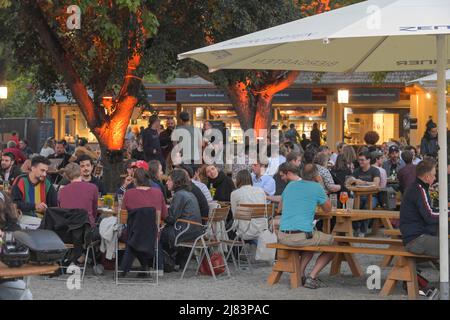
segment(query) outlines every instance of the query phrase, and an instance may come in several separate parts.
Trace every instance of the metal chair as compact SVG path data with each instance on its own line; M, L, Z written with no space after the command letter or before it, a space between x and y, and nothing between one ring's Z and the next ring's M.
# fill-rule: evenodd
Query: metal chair
M176 230L181 230L181 223L185 223L187 227L177 235L175 239L175 247L190 248L189 256L181 275L181 279L183 279L185 273L190 263L193 256L195 255L198 266L197 265L196 276L198 273L203 259L206 258L214 280L217 280L215 269L224 267L228 277L230 277L230 271L221 245L221 241L214 239L214 236L208 237L208 230L212 230L211 223L214 221L222 221L222 216L226 210L219 210L216 218L213 214L206 225L192 221L183 219L178 219L174 226ZM188 231L192 225L203 227L203 233L192 241L180 241L180 237ZM224 264L219 266L213 267L209 250L211 248L217 248L218 251L223 258ZM195 254L198 249L199 251L198 255Z
M125 251L127 244L119 242L120 229L123 229L127 223L128 217L128 211L123 209L119 211L118 218L118 225L115 238L116 239L115 254L115 270L114 274L116 285L125 284L140 284L145 283L150 284L154 284L158 285L159 281L158 265L159 247L160 221L160 215L156 215L157 232L155 248L155 252L153 260L153 271L134 271L130 270L129 273L139 273L151 275L154 275L155 281L148 281L148 279L128 278L120 279L122 281L119 281L119 273L122 271L119 268L119 251Z
M229 250L227 256L227 260L231 257L236 270L242 270L241 265L241 257L244 256L246 260L248 268L253 271L251 260L251 255L243 238L250 228L251 219L264 218L268 219L269 215L273 215L274 209L274 204L239 204L239 205L234 213L234 219L233 224L229 231L234 231L236 235L234 239L226 242L229 247ZM239 223L244 222L248 224L245 230L239 230ZM237 248L238 253L237 256L237 264L236 259L233 253L234 248Z

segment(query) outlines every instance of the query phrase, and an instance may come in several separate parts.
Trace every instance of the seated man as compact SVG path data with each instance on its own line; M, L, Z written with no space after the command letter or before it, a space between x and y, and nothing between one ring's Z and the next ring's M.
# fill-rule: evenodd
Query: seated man
M82 181L81 176L81 170L79 165L75 163L70 163L63 169L65 178L71 182L59 191L58 200L59 207L69 209L85 209L88 215L90 226L94 228L97 217L98 193L98 188L94 184Z
M429 193L429 188L434 182L436 178L436 164L434 160L430 159L426 159L419 163L416 168L417 179L415 183L405 190L402 201L400 211L400 228L404 245L409 252L416 254L438 257L440 252L439 245L439 237L438 233L439 223L439 212L432 211L431 200Z
M303 169L302 174L303 180L291 181L287 186L282 195L283 212L282 213L280 230L278 234L278 239L280 243L290 246L310 246L333 245L333 236L313 230L313 223L317 205L321 206L324 212L331 212L331 205L324 190L319 183L313 181L319 174L315 164L306 164ZM316 263L308 277L304 277L304 273L306 268L313 256L314 252L302 252L301 257L300 271L299 273L303 284L306 288L315 289L319 287L319 283L317 277L320 272L334 257L334 253L322 253L317 260Z
M63 168L68 164L71 157L71 155L66 152L65 146L63 142L59 141L55 144L55 153L51 155L48 156L48 159L52 160L57 159L61 159L58 161L62 161L57 165L59 166L56 167L52 169L57 169L59 170ZM54 183L56 183L61 178L58 173L51 173L50 176L50 180Z
M50 181L46 178L48 169L50 162L48 159L42 156L37 156L31 159L31 171L26 175L19 176L15 181L12 190L12 197L18 208L25 215L36 217L37 213L43 215L48 207L57 207L57 193Z
M259 187L263 189L267 196L272 196L275 194L276 188L275 179L274 181L273 177L264 173L264 165L259 162L257 163L252 165L252 182L254 187Z
M354 183L357 185L361 185L369 183L379 188L380 182L380 171L375 167L371 165L371 155L368 151L364 151L359 153L358 158L359 168L355 169L353 173L354 179L352 183ZM361 237L365 237L366 233L371 233L370 226L373 220L365 220L353 222L353 227L357 236ZM355 209L368 209L370 210L375 208L377 204L377 198L373 196L372 204L372 208L368 208L368 197L363 195L360 199L360 208Z
M281 169L283 165L288 163L293 165L299 170L298 174L300 174L300 166L302 161L302 157L300 153L299 152L295 152L293 151L288 154L286 158L286 162L281 165L278 169L278 172L274 175L274 179L276 184L276 188L275 195L281 195L285 188L288 182L281 178L282 174Z
M15 164L15 158L14 154L8 152L3 154L1 158L1 163L0 176L1 180L9 182L10 186L14 182L15 178L21 174L22 174L20 167Z
M80 167L81 171L81 175L82 181L88 182L93 184L97 186L99 193L102 195L106 194L106 191L103 183L100 179L95 177L92 173L94 168L93 161L91 157L87 155L84 154L79 157L78 157L77 161Z

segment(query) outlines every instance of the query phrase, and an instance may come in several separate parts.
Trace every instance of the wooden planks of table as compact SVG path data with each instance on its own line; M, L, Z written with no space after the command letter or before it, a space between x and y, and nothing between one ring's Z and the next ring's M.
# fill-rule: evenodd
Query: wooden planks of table
M0 263L0 279L4 280L7 279L21 278L26 277L40 275L47 275L55 273L59 269L59 265L55 264L49 265L44 265L26 264L19 267L10 268L1 262Z
M324 232L331 233L331 221L330 217L336 217L336 223L332 231L332 235L342 235L350 237L353 236L353 227L352 222L370 219L380 219L382 223L386 229L394 229L391 223L390 224L390 219L400 219L400 211L391 211L369 210L353 210L347 211L343 209L337 209L336 211L325 213L321 211L316 212L316 218L323 219L324 227Z

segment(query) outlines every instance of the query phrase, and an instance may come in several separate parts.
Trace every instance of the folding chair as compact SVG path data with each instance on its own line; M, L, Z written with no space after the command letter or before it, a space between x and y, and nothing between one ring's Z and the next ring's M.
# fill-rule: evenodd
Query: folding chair
M153 260L153 271L136 271L130 270L129 273L139 273L151 275L154 275L154 282L152 278L143 279L135 278L129 278L119 279L119 274L122 270L119 270L119 251L125 251L128 244L119 242L119 237L120 233L119 230L124 228L127 224L128 218L128 211L123 209L119 211L118 220L118 224L117 233L115 237L116 241L115 252L115 274L114 274L116 285L125 284L140 284L145 283L150 284L154 284L158 285L159 281L158 265L159 253L159 246L160 224L160 215L156 215L157 232L154 257Z
M214 239L214 237L208 237L208 231L211 227L210 221L214 221L215 217L212 217L206 225L188 220L178 219L174 226L176 230L181 230L181 223L185 223L187 224L186 228L177 235L175 241L175 246L178 247L189 248L190 250L189 256L180 278L183 279L185 273L193 257L199 249L199 253L196 257L197 265L196 275L198 275L201 264L204 258L206 258L214 280L217 280L215 269L224 267L228 277L230 277L230 271L221 245L221 241ZM203 228L203 233L192 241L180 241L180 237L190 229L191 225L199 226ZM213 267L209 250L211 248L217 248L225 264ZM217 216L217 220L223 219L222 215L226 210L221 210Z
M241 257L245 256L248 268L253 271L252 265L250 259L251 255L242 236L247 233L250 227L251 219L264 218L268 219L269 214L273 215L274 209L273 204L239 204L239 205L234 213L234 219L233 224L229 231L234 231L236 235L234 239L225 242L229 245L229 250L227 256L227 260L231 257L236 270L242 270L241 265ZM246 222L247 226L245 230L239 230L239 222ZM233 253L234 248L237 248L237 264L236 259Z

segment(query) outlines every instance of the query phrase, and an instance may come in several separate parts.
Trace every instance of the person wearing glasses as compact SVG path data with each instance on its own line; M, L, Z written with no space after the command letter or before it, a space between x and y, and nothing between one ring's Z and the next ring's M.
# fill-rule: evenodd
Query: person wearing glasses
M358 154L358 158L359 168L355 169L353 173L353 177L352 184L361 185L365 185L369 184L379 188L380 184L380 171L375 167L371 165L371 154L367 151L363 151ZM363 221L357 221L353 222L353 226L357 235L361 237L364 237L366 233L370 232L369 228L370 220L365 220ZM377 200L375 196L373 199L372 208L368 208L368 196L362 196L360 200L360 208L356 209L368 209L370 210L375 208L377 204Z

